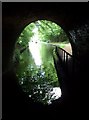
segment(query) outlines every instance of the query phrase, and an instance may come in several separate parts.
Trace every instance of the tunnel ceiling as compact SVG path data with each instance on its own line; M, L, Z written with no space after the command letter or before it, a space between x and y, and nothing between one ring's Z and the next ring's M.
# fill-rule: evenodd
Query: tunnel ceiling
M28 3L30 4L26 3L13 3L15 4L11 3L5 3L7 4L3 4L3 18L4 16L6 21L6 18L9 19L8 22L13 22L18 24L19 23L24 19L26 23L27 22L29 21L26 19L30 19L29 18L33 20L37 18L35 17L40 17L42 20L42 18L46 18L55 20L55 22L59 22L59 24L61 24L65 27L66 25L66 29L71 29L71 27L77 23L79 24L80 23L84 22L85 18L87 18L88 17L87 12L88 12L88 8L83 6L84 5L74 4L62 4L64 3L60 4L56 3L55 4L49 3L50 4L44 3Z
M3 29L2 27L3 37L3 60L4 58L4 61L7 56L7 61L4 65L6 68L6 65L9 60L10 56L12 55L11 51L13 51L15 42L19 35L26 26L32 22L37 20L44 19L49 20L54 22L60 26L67 32L74 29L75 26L84 24L89 19L88 12L88 6L84 4L80 4L72 3L74 4L65 3L67 4L61 3L27 3L3 3L2 8L2 23ZM6 51L7 48L7 53Z

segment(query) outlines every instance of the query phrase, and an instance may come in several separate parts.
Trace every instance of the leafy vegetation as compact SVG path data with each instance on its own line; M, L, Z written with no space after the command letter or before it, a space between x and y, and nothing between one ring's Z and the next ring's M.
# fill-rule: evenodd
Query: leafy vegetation
M23 30L18 39L16 43L15 48L13 59L14 64L15 68L16 76L18 77L19 83L22 87L23 91L27 93L29 97L30 97L35 101L41 102L45 104L48 104L50 101L55 100L55 97L52 97L53 93L51 95L51 91L52 91L54 87L58 87L60 86L54 65L53 56L53 50L55 49L55 45L57 45L63 47L64 47L65 44L68 43L68 39L66 35L62 29L56 24L50 21L43 20L37 21L30 24ZM37 61L38 57L40 60L40 65L37 65L35 61Z
M53 43L58 42L56 43L61 42L69 43L67 42L69 42L68 38L66 34L62 28L56 24L50 21L44 20L39 20L30 24L23 30L18 39L17 44L20 45L18 46L22 48L27 47L28 42L31 40L32 36L34 36L35 32L34 34L34 28L37 27L38 29L39 40L44 42Z

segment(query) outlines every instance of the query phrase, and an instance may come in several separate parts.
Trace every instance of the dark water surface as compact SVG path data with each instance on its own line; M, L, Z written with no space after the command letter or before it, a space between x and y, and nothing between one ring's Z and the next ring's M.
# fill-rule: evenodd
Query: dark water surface
M61 95L61 88L60 90L58 79L54 65L53 56L53 51L55 47L54 45L48 43L42 42L35 42L31 41L30 43L29 41L29 47L21 54L20 54L19 58L19 62L15 68L17 77L18 77L19 83L21 86L23 90L23 91L27 93L29 97L31 97L33 100L34 101L42 102L44 104L51 104L52 101L59 98Z

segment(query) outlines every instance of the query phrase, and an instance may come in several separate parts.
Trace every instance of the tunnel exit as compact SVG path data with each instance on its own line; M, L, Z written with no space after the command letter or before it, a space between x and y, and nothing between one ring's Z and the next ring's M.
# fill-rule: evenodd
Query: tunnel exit
M53 56L53 52L56 46L59 47L63 48L66 50L70 50L68 51L72 54L70 45L69 40L66 34L60 26L59 26L55 23L51 21L43 20L39 20L31 23L26 27L24 29L17 40L14 54L13 59L15 66L15 71L17 78L18 76L18 81L22 88L24 92L26 92L31 99L33 99L34 102L40 102L44 104L51 104L52 102L53 101L61 97L62 93L60 86L60 79L59 81L57 75L56 70L54 65Z

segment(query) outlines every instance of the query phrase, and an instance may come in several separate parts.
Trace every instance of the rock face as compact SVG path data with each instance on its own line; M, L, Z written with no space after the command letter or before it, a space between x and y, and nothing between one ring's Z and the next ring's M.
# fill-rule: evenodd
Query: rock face
M75 26L75 27L72 31L68 32L71 34L72 41L73 43L75 48L76 48L75 52L77 56L78 57L82 57L86 55L84 54L88 54L89 50L89 40L88 42L89 36L89 23L86 19L86 22L80 25Z

